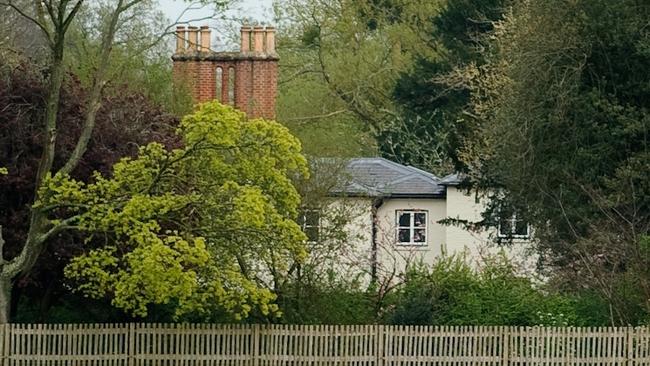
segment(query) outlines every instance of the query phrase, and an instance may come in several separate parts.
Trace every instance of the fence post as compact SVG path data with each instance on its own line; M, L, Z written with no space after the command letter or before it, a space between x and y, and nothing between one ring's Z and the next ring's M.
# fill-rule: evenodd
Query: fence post
M258 324L253 324L252 327L252 353L251 351L252 365L254 366L258 366L259 362L260 354L259 350L261 342L260 337L260 325Z
M501 334L502 348L501 346L502 358L501 356L502 364L504 366L508 366L509 362L509 357L510 331L510 327L506 326L502 326L501 329Z
M627 327L626 328L626 360L625 365L631 365L633 364L633 360L634 354L633 355L634 347L633 330L635 330L631 327L629 326Z
M134 366L135 364L135 327L133 323L129 323L128 325L127 342L128 346L127 355L127 362L128 366Z
M2 350L1 354L2 360L2 366L6 366L9 365L9 360L8 360L10 352L10 348L11 328L9 323L3 325L2 330Z
M384 362L384 325L375 325L375 345L374 349L375 353L375 366L383 366Z

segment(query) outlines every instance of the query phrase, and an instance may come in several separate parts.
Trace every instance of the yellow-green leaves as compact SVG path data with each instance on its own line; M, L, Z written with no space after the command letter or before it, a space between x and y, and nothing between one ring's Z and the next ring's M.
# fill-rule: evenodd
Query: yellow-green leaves
M7 175L8 173L8 169L4 167L0 167L0 175Z
M86 252L72 260L64 272L79 291L93 298L109 297L115 306L137 316L146 316L151 304L174 304L177 316L191 313L194 318L220 309L240 320L256 308L263 314L277 313L273 293L262 284L261 280L288 268L293 261L305 258L304 235L293 220L301 200L289 177L308 175L307 165L298 140L277 122L260 120L248 121L244 114L215 102L201 105L197 112L184 118L178 130L186 147L168 152L162 145L154 143L140 148L138 158L124 159L116 164L110 177L95 175L93 183L84 184L64 176L47 177L37 208L58 207L51 213L75 215L75 226L88 234Z

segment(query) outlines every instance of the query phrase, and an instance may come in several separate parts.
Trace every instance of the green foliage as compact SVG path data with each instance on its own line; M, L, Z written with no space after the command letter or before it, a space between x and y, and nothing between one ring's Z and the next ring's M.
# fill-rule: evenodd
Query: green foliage
M371 324L375 322L374 304L372 294L362 290L354 280L351 284L345 280L338 278L336 273L330 272L328 277L321 282L297 280L289 283L285 286L278 301L278 305L283 311L282 323L290 324Z
M308 174L305 158L300 154L300 144L285 128L273 121L247 120L244 114L229 107L214 102L201 105L195 113L184 118L178 131L186 147L170 151L155 143L142 147L137 158L123 160L116 164L110 177L95 175L94 182L86 184L61 175L48 178L34 207L65 214L66 218L52 223L86 232L89 238L104 237L103 245L85 250L67 266L65 272L78 291L92 298L110 297L113 305L136 316L146 316L151 305L174 303L176 318L191 313L196 317L220 309L238 319L245 317L255 308L264 314L275 313L274 295L255 279L267 273L280 273L295 261L300 262L305 258L304 235L294 220L301 199L289 178Z
M471 128L460 155L479 189L499 191L486 215L487 221L494 223L501 207L516 207L533 225L542 259L567 281L599 291L611 308L610 324L636 324L639 320L638 309L643 308L650 315L649 258L642 250L643 239L650 231L650 156L647 136L650 129L650 77L646 71L650 61L647 20L650 15L650 5L633 1L612 2L604 0L567 2L557 1L517 3L496 28L485 54L486 64L465 69L465 82L472 87Z
M390 297L385 315L387 322L393 324L442 325L563 325L574 324L575 318L570 301L562 297L545 293L534 286L530 279L516 274L515 269L502 255L488 258L481 270L475 270L460 256L442 257L429 268L425 266L415 266L406 274L404 283L398 291Z
M464 138L471 130L471 119L464 113L470 100L470 90L467 85L454 79L454 69L470 64L483 64L485 55L480 52L482 37L493 30L493 23L502 19L508 0L446 0L441 10L433 19L429 42L422 42L421 46L438 50L434 57L419 57L413 68L402 74L394 89L394 97L400 108L400 122L393 124L383 132L380 141L380 149L382 153L394 159L427 169L443 175L449 173L453 168L460 170L464 167L459 160L458 149L462 146Z
M132 91L141 93L154 103L163 106L165 110L179 116L190 113L193 102L190 93L173 83L172 62L170 57L171 51L166 34L169 30L169 20L165 18L156 1L144 0L125 13L123 20L117 30L116 41L112 48L106 77L113 86L127 85ZM99 31L107 22L115 4L111 2L89 2L83 6L67 37L68 44L66 62L71 72L85 84L91 84L99 61L103 34ZM110 87L105 93L111 95Z
M278 48L281 57L281 76L278 109L281 120L289 125L303 140L308 153L329 156L376 155L376 145L380 132L394 120L396 110L391 94L400 73L408 71L417 55L433 50L420 47L421 40L428 37L426 29L430 24L430 16L438 11L438 1L382 1L370 0L336 3L324 0L284 0L276 2L277 16L282 22Z

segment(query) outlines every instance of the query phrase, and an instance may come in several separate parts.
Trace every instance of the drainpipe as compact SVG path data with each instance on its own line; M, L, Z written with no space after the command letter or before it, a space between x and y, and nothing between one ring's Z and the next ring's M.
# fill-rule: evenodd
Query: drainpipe
M375 198L372 203L372 208L371 212L372 218L372 237L371 270L371 282L372 284L376 283L377 279L378 253L378 219L377 215L378 209L382 206L384 202L384 198Z

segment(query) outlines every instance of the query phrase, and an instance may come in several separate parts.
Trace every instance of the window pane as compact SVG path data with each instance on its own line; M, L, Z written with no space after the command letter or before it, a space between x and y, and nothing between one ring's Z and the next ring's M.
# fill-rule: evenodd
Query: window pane
M511 236L513 232L512 222L510 218L507 218L503 219L503 217L500 221L499 226L499 235L504 236Z
M409 227L410 225L410 221L411 213L407 212L400 212L399 214L398 212L399 218L399 226L402 227Z
M414 239L413 241L417 243L422 243L426 242L426 230L424 229L415 229L414 232Z
M304 231L307 237L308 237L308 241L313 242L315 242L319 240L319 228L317 227L306 227Z
M398 232L398 241L401 243L409 243L410 241L410 229L399 229Z
M309 210L305 212L305 222L307 226L319 226L319 212L316 210Z
M523 220L517 220L516 224L515 225L515 234L519 236L528 236L528 223Z
M414 213L415 217L414 219L414 223L415 227L425 227L426 225L426 213L422 212L416 212L418 213Z

